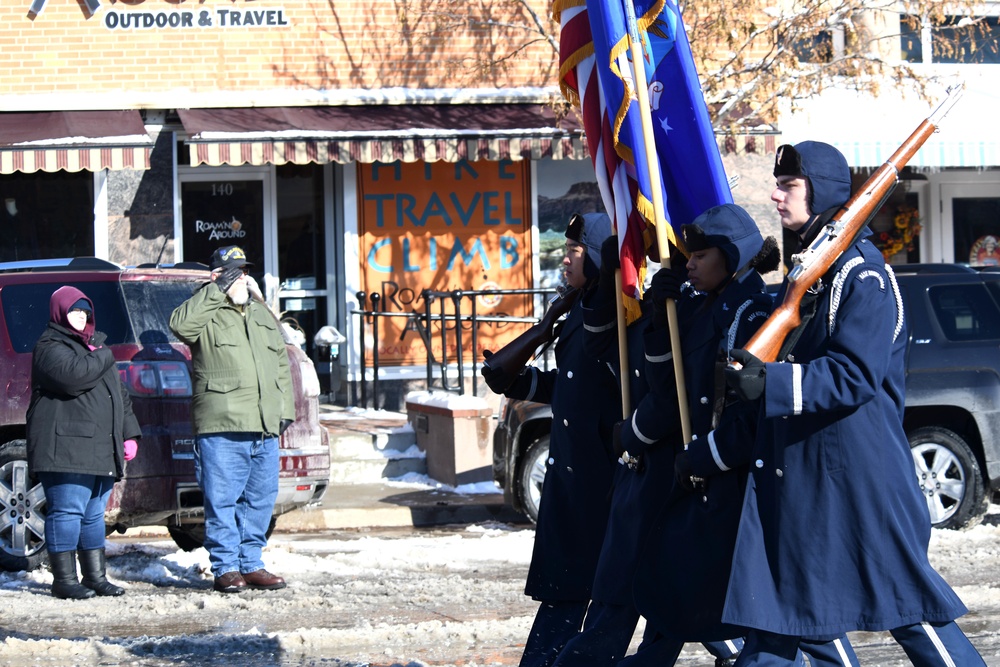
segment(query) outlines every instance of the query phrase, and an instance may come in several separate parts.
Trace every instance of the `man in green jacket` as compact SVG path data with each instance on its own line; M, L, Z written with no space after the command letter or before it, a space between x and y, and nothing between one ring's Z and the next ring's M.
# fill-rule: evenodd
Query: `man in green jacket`
M260 298L256 283L247 274L246 254L237 245L217 249L211 257L211 279L171 314L170 328L191 350L194 374L193 417L196 436L195 473L204 497L205 519L205 546L209 553L216 592L235 593L249 588L273 590L286 587L284 579L265 570L261 557L278 490L279 458L278 436L294 421L295 411L288 357L278 322Z

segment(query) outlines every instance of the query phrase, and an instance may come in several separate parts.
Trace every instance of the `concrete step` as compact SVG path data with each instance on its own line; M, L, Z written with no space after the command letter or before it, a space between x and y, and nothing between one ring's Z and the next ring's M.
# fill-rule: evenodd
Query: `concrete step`
M331 459L331 472L330 479L332 484L361 484L376 483L383 480L401 477L409 473L427 474L426 458L422 457L403 458Z
M410 450L417 445L416 434L410 429L388 432L361 433L357 431L332 428L328 423L327 427L330 434L330 443L331 457L339 459L359 459L394 457L404 455Z
M331 484L374 484L386 479L395 478L411 473L427 474L426 457L416 444L416 435L409 425L406 414L383 411L361 411L323 406L328 409L321 411L321 421L329 432L331 457Z

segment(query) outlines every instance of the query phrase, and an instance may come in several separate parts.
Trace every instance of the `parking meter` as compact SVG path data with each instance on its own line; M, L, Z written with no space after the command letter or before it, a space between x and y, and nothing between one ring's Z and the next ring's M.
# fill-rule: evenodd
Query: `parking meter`
M314 343L316 347L318 358L328 358L328 363L318 365L318 370L322 375L323 369L329 373L329 395L328 400L332 403L339 389L341 381L340 372L340 346L348 340L333 326L327 325L320 328L314 336Z

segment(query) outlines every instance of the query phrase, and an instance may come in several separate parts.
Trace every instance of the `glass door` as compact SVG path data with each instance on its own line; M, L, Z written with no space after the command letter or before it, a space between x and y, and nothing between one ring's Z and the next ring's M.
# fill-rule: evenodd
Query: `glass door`
M273 202L270 170L249 168L229 169L196 168L180 175L181 227L180 233L183 260L207 263L213 251L219 247L238 244L246 253L248 259L253 265L250 272L270 302L277 284L273 245Z
M942 184L942 248L944 261L952 261L978 267L1000 265L1000 197L995 184L979 183L960 183L956 184Z
M318 330L329 323L326 242L324 215L324 167L316 164L298 165L289 164L275 167L276 195L276 227L277 267L280 280L278 295L279 306L284 320L303 333L306 353L318 362L328 361L315 356L314 337Z

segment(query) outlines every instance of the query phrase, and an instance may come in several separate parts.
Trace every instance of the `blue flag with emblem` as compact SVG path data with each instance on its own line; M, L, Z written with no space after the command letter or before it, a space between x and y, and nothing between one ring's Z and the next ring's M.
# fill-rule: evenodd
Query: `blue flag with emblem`
M629 175L635 178L634 206L647 221L655 221L651 194L653 186L662 188L669 237L676 242L679 229L710 207L732 202L732 196L714 135L689 44L678 7L672 0L588 0L587 5L601 86L608 112L613 118L614 149L629 167ZM636 102L628 39L627 13L623 2L632 2L645 57L644 67L652 119L652 130L660 171L659 183L650 182L642 124Z

